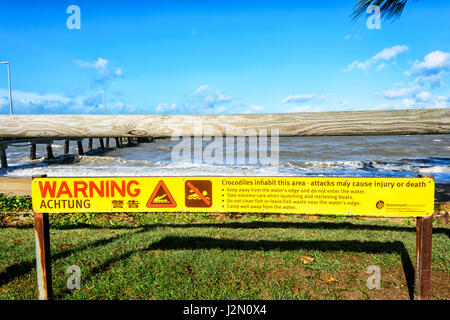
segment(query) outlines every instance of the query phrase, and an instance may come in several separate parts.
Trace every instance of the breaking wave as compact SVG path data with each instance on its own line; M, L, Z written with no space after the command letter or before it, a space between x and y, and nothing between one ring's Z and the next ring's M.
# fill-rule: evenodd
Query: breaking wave
M0 169L0 176L29 176L43 174L51 176L274 176L278 175L291 176L358 176L413 177L419 174L434 174L436 182L450 183L450 158L448 158L448 150L450 143L450 135L440 135L439 137L427 136L357 137L300 137L280 138L279 164L273 166L261 164L214 165L202 163L171 162L171 154L173 143L168 139L160 139L150 143L144 143L132 148L112 149L102 153L89 153L83 156L72 155L64 156L60 147L55 150L56 160L45 161L45 149L32 161L28 159L29 151L27 147L8 148L8 160L10 167L6 169Z

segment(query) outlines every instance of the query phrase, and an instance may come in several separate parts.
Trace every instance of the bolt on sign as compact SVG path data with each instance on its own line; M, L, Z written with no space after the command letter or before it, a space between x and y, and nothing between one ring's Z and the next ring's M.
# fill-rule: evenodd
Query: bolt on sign
M143 177L79 178L35 178L32 182L33 211L46 213L83 212L217 212L307 214L349 215L403 217L416 217L432 215L434 207L434 181L430 178L354 178L332 177Z

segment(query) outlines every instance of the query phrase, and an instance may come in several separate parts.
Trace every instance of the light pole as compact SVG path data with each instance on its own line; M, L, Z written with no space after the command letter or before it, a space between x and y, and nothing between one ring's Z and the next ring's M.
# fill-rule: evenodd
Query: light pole
M100 93L104 94L103 95L104 109L104 114L106 114L106 106L105 91L103 90L99 91L98 90L97 94Z
M10 67L10 63L7 61L3 61L5 62L1 62L1 64L6 64L8 68L8 77L9 89L9 93L10 111L10 115L13 115L12 98L11 84Z

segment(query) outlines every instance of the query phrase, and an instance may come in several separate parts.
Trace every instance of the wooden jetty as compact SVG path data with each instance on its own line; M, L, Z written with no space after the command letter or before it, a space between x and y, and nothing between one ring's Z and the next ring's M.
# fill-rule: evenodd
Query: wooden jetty
M23 138L21 139L0 139L0 160L1 168L7 168L8 166L6 153L6 149L10 146L16 146L22 144L21 146L30 146L30 160L36 159L36 145L41 144L45 144L47 153L47 160L51 160L55 158L53 151L52 144L54 140L62 140L58 138L53 139L41 138ZM84 151L82 143L83 139L64 139L64 155L70 154L69 153L70 140L75 140L77 144L78 155L84 155ZM127 144L123 143L122 139L116 138L116 148L121 148L125 145L134 144L141 142L144 139L130 138L127 142ZM110 149L109 138L106 139L106 147L104 143L103 138L99 138L100 149ZM93 140L91 137L88 142L88 151L93 150Z
M88 150L92 150L92 138L99 138L101 148L105 147L103 138L106 138L106 148L110 147L109 139L114 138L118 148L122 147L120 139L162 138L176 136L248 136L277 134L281 136L346 136L369 135L442 134L450 134L450 109L381 110L307 113L259 114L189 115L0 115L0 156L2 168L7 167L6 152L7 146L21 141L30 143L30 158L35 159L36 144L43 143L47 145L47 159L53 159L51 144L53 140L66 140L63 153L68 154L69 140L76 140L79 154L84 155L82 139L89 138Z

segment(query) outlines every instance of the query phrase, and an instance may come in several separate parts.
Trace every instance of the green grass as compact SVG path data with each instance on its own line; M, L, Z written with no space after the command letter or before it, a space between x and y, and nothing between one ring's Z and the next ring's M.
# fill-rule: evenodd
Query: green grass
M330 217L315 219L292 216L283 218L271 216L262 217L254 215L237 218L209 215L136 214L132 215L93 215L81 221L72 221L69 215L51 215L51 246L54 295L56 299L345 299L408 298L408 283L405 279L405 269L411 282L411 270L415 255L415 226L383 221ZM29 226L0 228L0 299L35 299L37 295L33 227ZM444 284L449 281L450 228L440 225L433 228L433 274L439 276ZM365 284L368 275L364 272L372 263L382 269L382 290L368 290ZM81 290L67 290L67 268L74 264L81 267ZM432 298L449 299L448 290L433 288ZM315 258L312 263L303 265L300 261L301 255ZM328 276L334 276L337 281L327 282Z

